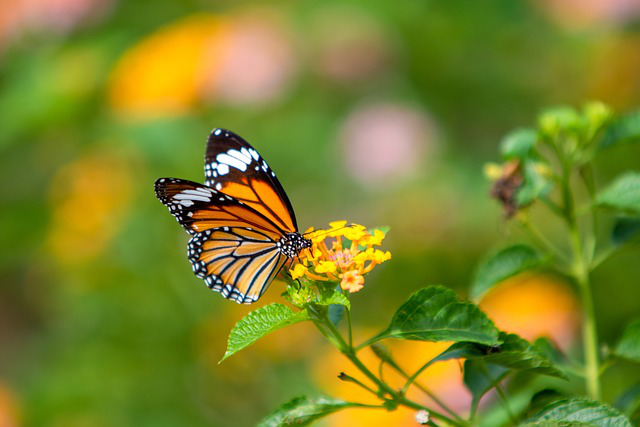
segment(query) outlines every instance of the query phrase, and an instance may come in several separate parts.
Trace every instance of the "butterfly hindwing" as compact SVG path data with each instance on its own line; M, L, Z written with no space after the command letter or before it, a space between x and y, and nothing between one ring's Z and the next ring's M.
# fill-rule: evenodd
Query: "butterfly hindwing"
M215 129L208 138L205 163L205 169L206 185L231 197L246 204L263 215L274 223L284 232L296 232L298 228L292 206L285 192L274 173L267 163L249 143L239 136L227 130L221 129Z
M195 274L204 280L211 289L221 293L224 297L240 303L251 304L259 298L287 261L287 257L279 251L274 240L267 234L261 231L242 227L224 227L204 231L193 236L188 245L189 258Z

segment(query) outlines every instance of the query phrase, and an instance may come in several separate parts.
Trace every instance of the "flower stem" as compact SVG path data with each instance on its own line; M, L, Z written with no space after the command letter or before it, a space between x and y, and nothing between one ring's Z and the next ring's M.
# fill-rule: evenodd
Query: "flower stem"
M583 314L583 351L585 359L585 376L587 393L593 400L599 400L600 396L598 344L594 307L590 287L590 266L585 257L585 249L578 223L570 183L570 172L566 167L563 174L562 185L563 199L565 211L565 217L569 230L572 253L573 257L572 274L579 288ZM591 238L596 239L594 234ZM588 259L592 259L591 254Z
M447 423L452 426L459 427L466 427L467 423L458 421L406 398L404 394L395 390L370 371L358 357L354 348L346 342L340 333L335 327L331 321L327 318L326 313L321 313L316 310L310 310L314 323L320 330L336 347L345 356L367 377L378 387L379 391L378 395L381 399L405 406L412 409L428 411L431 416ZM431 421L429 425L436 426ZM384 397L385 393L389 398Z

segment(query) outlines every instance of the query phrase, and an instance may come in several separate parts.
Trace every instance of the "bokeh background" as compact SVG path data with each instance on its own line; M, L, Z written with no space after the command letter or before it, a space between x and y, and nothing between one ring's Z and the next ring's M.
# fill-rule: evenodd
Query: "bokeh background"
M278 174L295 207L302 229L342 218L371 226L390 225L386 246L394 259L376 270L352 303L359 336L376 331L411 292L428 284L443 283L465 295L476 263L485 253L521 237L504 223L500 209L489 197L481 165L496 158L499 139L513 127L530 125L543 107L599 99L624 112L640 106L640 0L496 0L474 3L421 0L235 1L217 0L0 0L0 426L251 426L281 402L301 394L330 393L340 397L364 400L361 392L335 378L341 370L352 371L308 324L300 324L273 335L218 366L229 330L249 309L223 300L193 276L185 254L187 236L155 198L151 186L156 177L171 176L203 181L204 140L213 127L228 127L252 142ZM501 327L530 338L548 334L569 353L578 342L578 303L570 286L551 276L529 275L503 285L481 303ZM628 319L638 313L640 265L636 248L602 266L595 274L595 296L602 340L613 343ZM429 369L421 380L453 406L465 411L470 401L460 382L460 366L452 361ZM372 415L353 411L326 419L324 426L413 425L411 412ZM598 178L603 181L625 168L639 167L640 149L630 146L607 152L598 166ZM622 364L609 370L603 392L610 401L640 377L634 366ZM404 342L390 344L407 367L418 366L442 346ZM275 282L260 303L278 300L283 285Z

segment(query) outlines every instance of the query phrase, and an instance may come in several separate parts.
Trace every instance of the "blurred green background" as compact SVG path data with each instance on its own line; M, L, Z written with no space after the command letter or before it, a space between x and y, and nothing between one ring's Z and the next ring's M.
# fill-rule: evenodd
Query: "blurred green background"
M311 325L299 325L276 334L219 366L229 329L250 309L225 301L194 276L185 255L187 236L153 195L152 184L157 177L172 176L203 182L204 141L212 127L227 127L249 140L269 162L288 191L302 229L342 218L369 226L390 225L386 247L394 259L375 270L361 293L354 295L354 316L362 331L381 326L412 290L439 282L465 293L475 264L486 252L520 237L504 223L499 206L488 197L489 186L482 174L483 163L497 159L498 140L513 127L532 125L538 112L547 106L601 100L624 112L640 105L640 2L633 0L494 0L477 4L423 0L259 1L149 0L3 0L0 4L0 278L0 426L250 426L280 403L302 393L339 392L336 376L341 368ZM487 309L502 327L530 337L549 333L567 350L577 344L577 304L570 288L547 278L528 278L529 285L487 304ZM631 316L638 315L640 265L637 248L605 264L594 275L600 338L612 343ZM639 168L640 147L628 146L608 152L599 162L598 177L602 182L626 168ZM452 371L434 373L427 381L457 407L468 405L455 365ZM624 364L611 370L603 386L609 401L640 378L637 368ZM366 425L365 419L332 418L325 425ZM278 299L283 286L275 282L258 305ZM387 425L413 425L398 417Z

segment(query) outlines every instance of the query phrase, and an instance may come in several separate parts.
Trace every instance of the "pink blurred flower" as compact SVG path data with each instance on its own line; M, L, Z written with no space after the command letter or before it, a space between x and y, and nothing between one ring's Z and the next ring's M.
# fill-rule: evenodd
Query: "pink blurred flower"
M346 168L353 178L365 184L376 184L401 179L414 175L424 164L425 157L431 158L436 146L436 132L430 117L424 113L403 105L388 103L379 103L358 108L347 117L340 134L345 154Z
M206 53L213 58L212 63L219 64L217 70L205 84L206 96L224 103L237 105L267 102L278 98L288 87L295 72L297 62L291 36L280 19L268 13L248 12L230 20L228 30L224 35L224 50L212 49Z
M3 0L0 4L0 49L23 33L35 31L41 31L62 34L67 33L76 27L103 17L113 4L113 0Z
M361 82L366 82L385 73L392 61L394 46L391 42L393 38L380 22L360 9L340 5L326 7L316 14L314 23L311 30L313 41L313 54L309 59L313 62L315 70L325 77L338 82L351 84Z
M612 25L621 24L640 16L640 0L533 0L534 4L540 8L548 17L562 27L569 29L580 29L597 25Z

